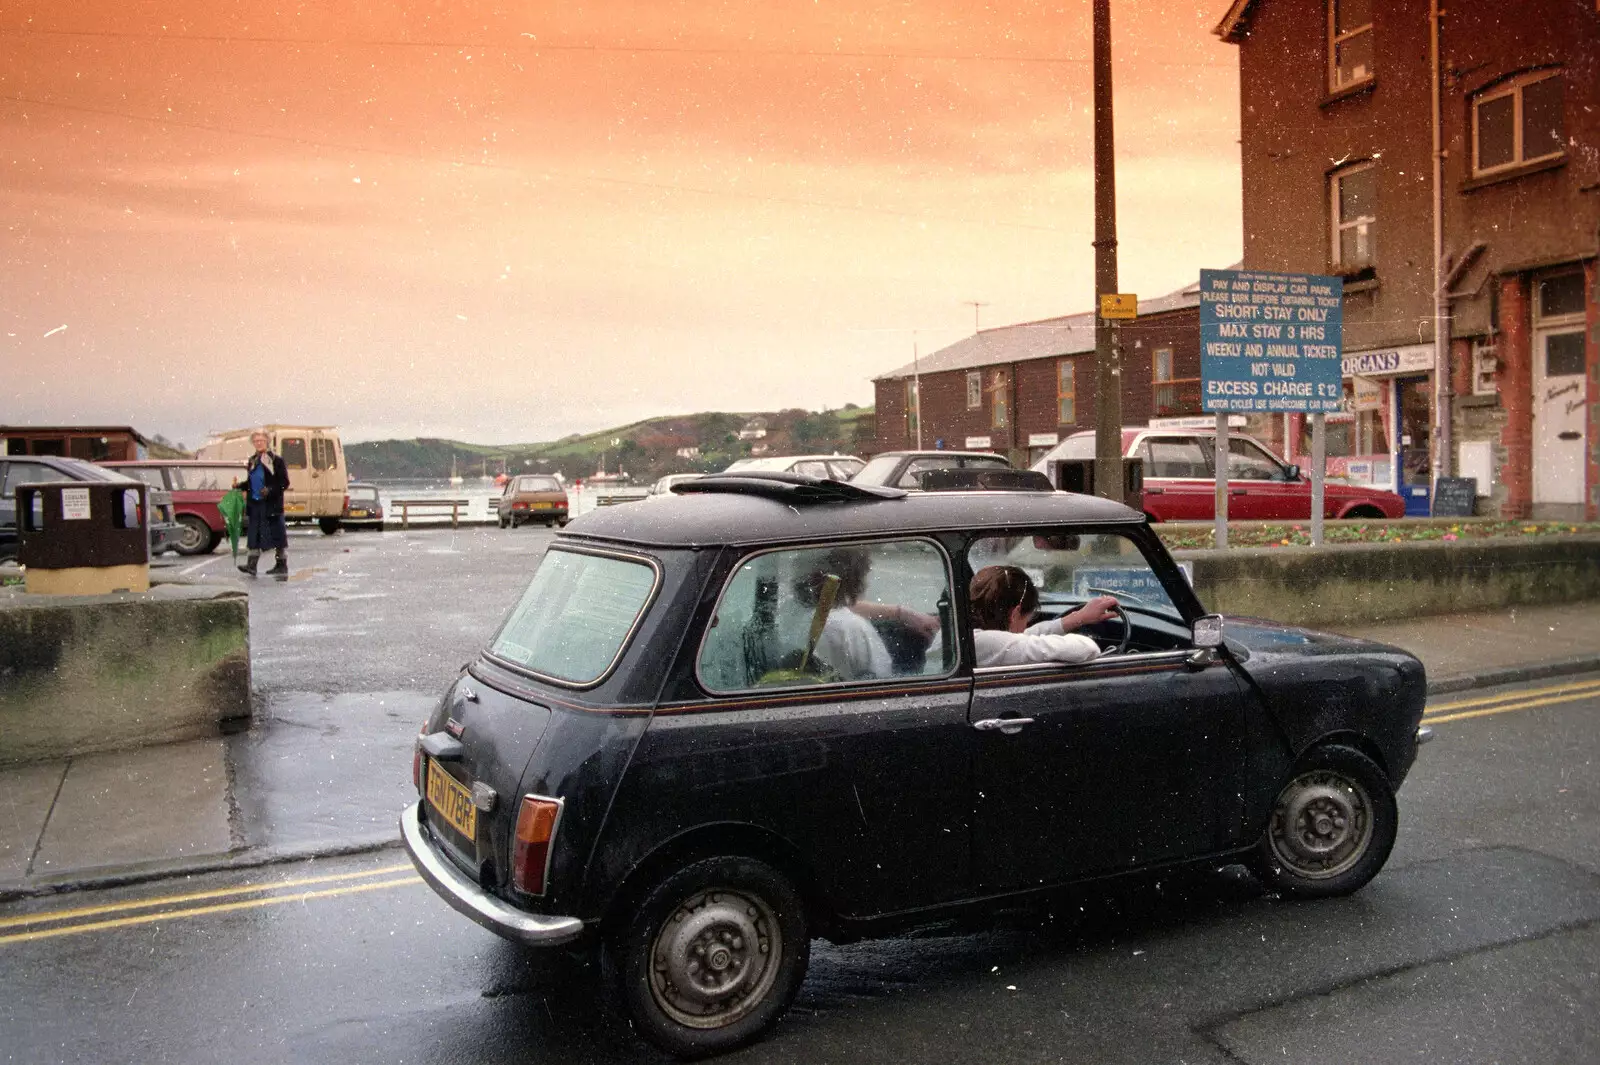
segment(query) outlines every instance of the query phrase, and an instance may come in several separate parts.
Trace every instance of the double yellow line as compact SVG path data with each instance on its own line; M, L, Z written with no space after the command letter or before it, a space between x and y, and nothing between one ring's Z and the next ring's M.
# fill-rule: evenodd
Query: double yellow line
M0 918L0 946L174 920L354 894L420 883L409 862L355 872L260 882L231 887ZM339 885L300 891L286 890L314 885ZM229 898L237 901L210 902Z
M1490 696L1461 700L1428 707L1423 718L1423 724L1434 725L1509 712L1538 708L1600 696L1600 680L1589 680L1534 689L1527 689Z

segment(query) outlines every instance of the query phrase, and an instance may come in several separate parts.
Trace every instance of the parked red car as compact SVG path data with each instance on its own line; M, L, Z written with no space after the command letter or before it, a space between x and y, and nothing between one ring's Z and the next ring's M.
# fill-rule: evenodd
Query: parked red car
M1215 518L1215 434L1213 430L1123 428L1124 456L1142 459L1144 483L1142 508L1151 521L1209 521ZM1228 515L1231 520L1309 520L1311 513L1311 481L1297 466L1285 462L1254 438L1230 432L1228 472L1229 492ZM1324 518L1398 519L1405 516L1405 501L1395 492L1327 481L1324 491ZM1070 435L1032 467L1049 475L1051 461L1094 459L1095 437L1093 430Z
M144 460L104 462L99 464L146 482L151 487L170 490L177 519L183 530L176 549L185 556L212 552L226 535L226 526L216 505L222 496L244 476L245 464L207 460L184 460L146 459Z

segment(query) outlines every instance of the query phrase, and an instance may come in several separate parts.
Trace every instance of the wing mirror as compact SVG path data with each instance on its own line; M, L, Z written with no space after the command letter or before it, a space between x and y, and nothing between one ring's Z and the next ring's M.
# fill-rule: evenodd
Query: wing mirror
M1192 626L1193 645L1197 648L1215 648L1221 646L1223 641L1223 619L1221 615L1209 614L1196 619Z
M1286 480L1291 483L1299 481L1303 479L1302 471L1300 466L1296 464L1291 464L1287 466L1286 475Z

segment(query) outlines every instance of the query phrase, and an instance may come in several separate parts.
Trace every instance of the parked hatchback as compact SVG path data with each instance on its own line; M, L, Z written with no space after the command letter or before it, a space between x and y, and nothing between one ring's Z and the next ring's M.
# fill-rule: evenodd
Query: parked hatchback
M864 461L856 456L833 454L763 456L736 460L728 466L724 472L769 473L785 473L820 479L850 480L865 466Z
M1422 664L1393 647L1262 622L1210 617L1140 513L1102 499L1043 490L914 492L737 472L697 479L655 506L607 508L576 519L547 550L518 605L422 726L412 768L420 799L402 815L403 840L426 882L459 912L511 939L536 947L596 943L612 993L643 1037L678 1055L723 1051L755 1038L782 1015L803 980L813 936L842 941L926 921L963 905L1007 906L1078 881L1196 863L1249 862L1274 889L1306 897L1350 893L1379 871L1396 836L1396 793L1416 757L1425 686ZM1105 653L1078 665L977 666L969 583L976 571L1003 562L1034 577L1042 619L1061 616L1108 590L1122 599L1122 613L1084 631Z
M1125 428L1122 435L1125 456L1143 460L1143 509L1152 521L1207 521L1215 519L1216 440L1214 431ZM1283 461L1262 443L1243 434L1230 433L1227 469L1229 520L1310 520L1312 484L1298 466ZM1398 519L1405 516L1405 501L1394 492L1334 482L1324 482L1324 518ZM1070 435L1031 468L1050 475L1053 461L1092 460L1095 456L1095 434L1091 431Z
M569 503L565 488L555 476L542 474L521 474L507 480L495 505L500 528L515 528L526 523L537 522L547 526L565 525L568 519Z
M867 462L865 466L850 479L857 484L890 486L907 489L919 489L923 487L923 476L929 472L960 469L983 470L1012 470L1010 462L1002 456L986 452L932 451L897 451L880 453Z
M152 489L170 491L176 520L182 528L175 547L180 554L193 555L212 553L226 534L226 526L217 505L224 494L245 476L245 464L198 460L151 460L105 462L100 465L146 482Z
M347 484L345 505L340 523L346 528L359 527L374 528L381 531L384 526L385 517L378 486L371 484L351 481Z
M15 555L17 550L16 488L24 485L66 481L111 481L126 482L137 479L101 465L66 457L30 455L26 456L0 456L0 525L6 530L0 537L0 557ZM177 549L185 528L177 522L171 493L159 485L151 485L147 493L149 512L147 518L151 557Z

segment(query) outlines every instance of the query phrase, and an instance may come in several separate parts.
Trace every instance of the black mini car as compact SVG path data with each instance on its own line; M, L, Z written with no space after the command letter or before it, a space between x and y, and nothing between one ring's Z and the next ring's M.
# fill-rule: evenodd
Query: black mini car
M1424 667L1405 651L1338 636L1208 614L1140 513L1102 499L1047 490L908 492L785 475L729 474L690 481L657 506L607 508L577 519L556 538L502 629L446 694L419 734L413 772L421 800L403 813L403 838L423 878L456 909L498 933L531 946L595 942L621 1007L646 1039L687 1057L749 1042L779 1018L802 983L812 937L847 941L965 907L1004 905L1075 882L1199 863L1248 862L1272 889L1305 897L1350 893L1379 872L1396 836L1398 790L1423 739ZM981 575L998 565L1024 594L1007 617L1048 622L1110 593L1121 609L1065 638L1058 623L1023 631L975 628ZM1076 643L1075 660L992 665L1055 643Z

